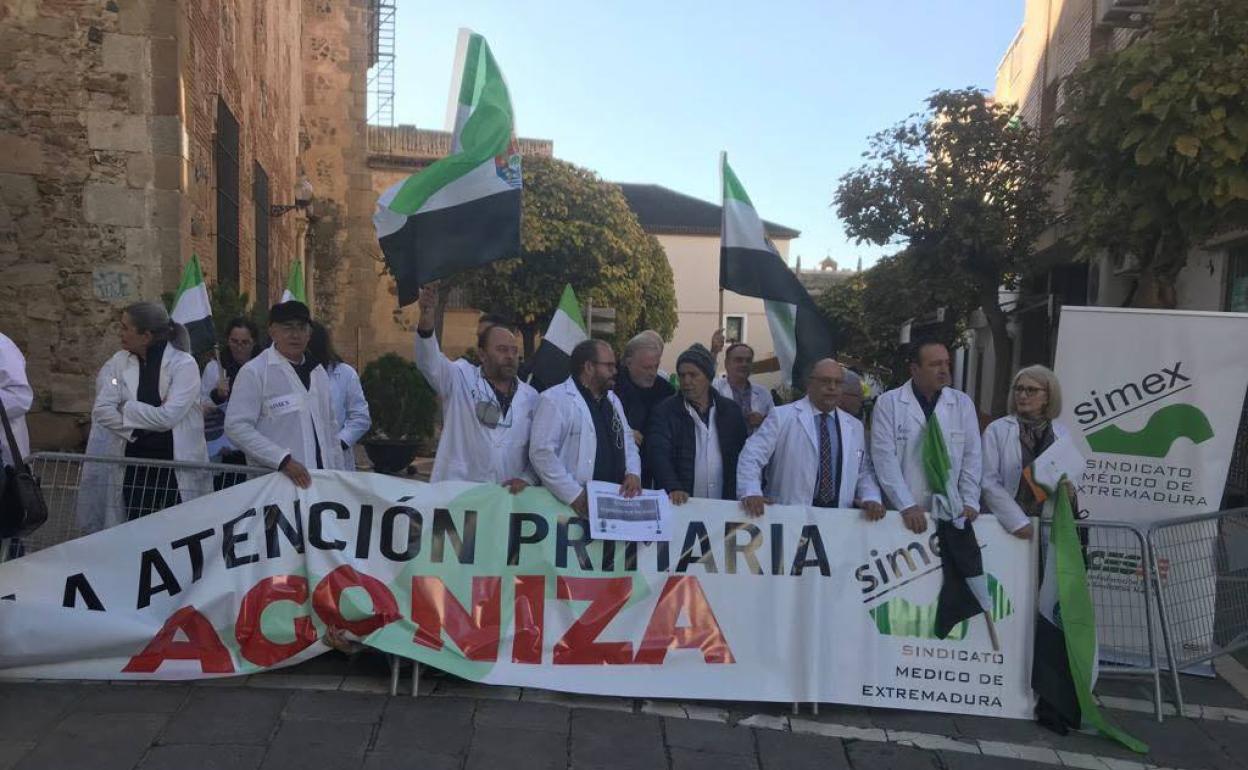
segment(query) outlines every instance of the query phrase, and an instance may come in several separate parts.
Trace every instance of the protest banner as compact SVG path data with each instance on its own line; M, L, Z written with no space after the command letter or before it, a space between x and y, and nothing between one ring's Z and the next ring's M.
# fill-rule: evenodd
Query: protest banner
M1063 307L1055 362L1065 401L1062 418L1087 462L1077 486L1077 505L1095 519L1143 524L1219 510L1248 382L1248 360L1239 341L1248 337L1248 314L1085 307ZM1172 580L1208 587L1177 606L1169 623L1204 641L1205 650L1213 644L1215 582L1212 545L1207 558L1177 558L1160 548L1155 556L1162 588ZM1093 528L1087 554L1089 584L1093 592L1143 593L1144 561L1139 549L1110 544ZM1147 662L1142 642L1146 637L1142 601L1107 598L1096 603L1134 613L1102 629L1102 658L1123 662ZM1210 521L1207 542L1216 543L1216 523Z
M324 632L334 626L372 646L480 682L619 696L822 702L1030 718L1030 661L1036 570L1033 544L1009 536L987 516L978 526L1002 648L993 652L982 617L960 624L944 641L933 638L935 604L940 585L939 547L932 533L910 534L895 513L873 524L856 511L772 506L762 519L747 519L736 502L694 500L673 510L671 542L646 543L592 540L588 523L538 487L513 496L499 486L449 482L429 484L372 474L318 471L305 491L276 473L0 566L0 647L0 678L181 679L248 674L305 660L325 651Z

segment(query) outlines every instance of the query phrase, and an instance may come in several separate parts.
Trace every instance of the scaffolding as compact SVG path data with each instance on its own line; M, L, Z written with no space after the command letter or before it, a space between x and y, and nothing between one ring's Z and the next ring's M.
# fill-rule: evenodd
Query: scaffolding
M370 0L370 12L372 23L370 67L368 73L368 102L369 110L368 123L374 126L394 127L394 97L396 22L396 0Z

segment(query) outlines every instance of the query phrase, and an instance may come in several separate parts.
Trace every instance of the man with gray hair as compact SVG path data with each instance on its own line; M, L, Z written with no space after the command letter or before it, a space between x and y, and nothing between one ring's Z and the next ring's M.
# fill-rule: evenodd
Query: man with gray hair
M862 378L850 368L844 368L844 380L842 384L842 393L838 406L842 409L861 421L863 417L863 406L864 398Z
M663 351L662 337L651 329L637 334L626 343L621 360L621 367L613 389L622 404L635 445L641 449L651 412L658 404L676 394L669 382L659 376L659 365ZM642 454L641 480L644 486L649 487L652 478L643 449Z

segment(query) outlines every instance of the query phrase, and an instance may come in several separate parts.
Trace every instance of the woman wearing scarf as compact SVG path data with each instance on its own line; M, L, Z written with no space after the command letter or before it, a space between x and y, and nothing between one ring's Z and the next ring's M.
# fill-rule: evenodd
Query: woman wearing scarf
M990 423L983 436L983 463L982 498L983 512L995 514L1002 526L1017 537L1028 539L1035 533L1030 517L1040 517L1044 502L1036 497L1037 488L1024 477L1023 471L1057 440L1068 436L1065 427L1055 422L1061 411L1061 391L1056 375L1047 367L1036 365L1023 368L1015 375L1008 404L1009 415Z

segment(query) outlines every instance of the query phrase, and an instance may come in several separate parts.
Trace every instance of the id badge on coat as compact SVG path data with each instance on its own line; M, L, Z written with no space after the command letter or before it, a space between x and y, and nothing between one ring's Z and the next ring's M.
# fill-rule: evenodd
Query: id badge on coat
M301 401L295 394L285 394L268 398L265 403L266 412L272 417L277 417L296 412L298 411L301 405Z

